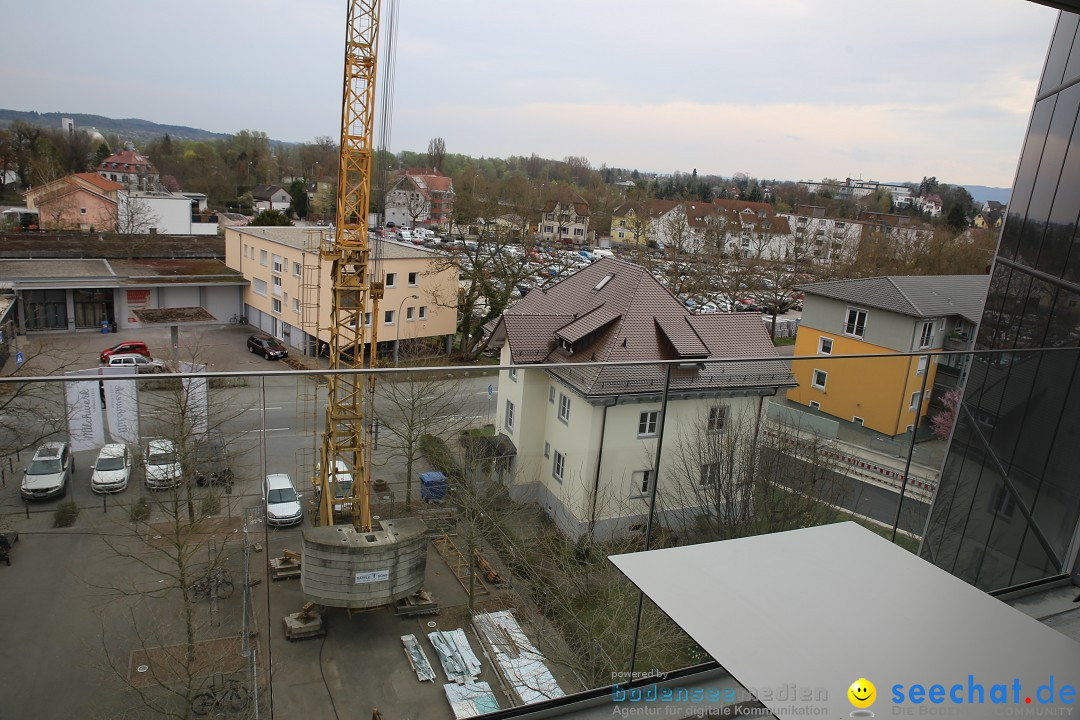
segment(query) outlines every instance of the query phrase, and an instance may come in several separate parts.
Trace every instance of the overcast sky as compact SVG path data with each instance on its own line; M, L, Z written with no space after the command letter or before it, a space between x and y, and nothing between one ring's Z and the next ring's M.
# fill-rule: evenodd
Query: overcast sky
M431 137L444 137L448 152L482 156L586 156L591 163L661 172L686 171L785 179L858 178L915 182L929 174L951 183L1010 187L1035 89L1057 12L1024 0L739 0L674 0L668 4L635 0L397 0L399 23L392 149L424 151ZM128 0L15 0L2 8L5 60L0 65L0 107L132 117L217 131L259 130L278 140L301 141L339 133L346 0L190 0L177 4Z

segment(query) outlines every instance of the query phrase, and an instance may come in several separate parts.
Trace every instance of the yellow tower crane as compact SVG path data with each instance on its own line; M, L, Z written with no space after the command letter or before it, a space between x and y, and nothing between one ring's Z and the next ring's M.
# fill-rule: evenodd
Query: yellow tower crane
M364 315L369 299L373 318L378 318L378 306L384 291L382 279L374 276L368 230L368 217L374 149L373 136L380 0L351 0L347 19L336 219L333 239L320 248L323 259L331 262L332 291L330 335L330 368L344 370L363 368L365 344L370 343L369 365L375 366L378 322L372 322L370 336L366 338ZM326 424L320 451L319 508L313 523L322 527L335 524L335 505L351 508L352 524L359 531L371 530L369 473L372 423L364 421L364 396L367 392L369 409L374 398L375 378L357 373L330 374ZM336 497L337 484L347 477L353 480L344 498Z

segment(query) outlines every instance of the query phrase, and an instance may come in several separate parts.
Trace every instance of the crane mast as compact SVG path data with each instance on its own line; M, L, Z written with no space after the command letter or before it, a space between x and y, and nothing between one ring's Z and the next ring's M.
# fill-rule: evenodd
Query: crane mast
M350 0L346 31L343 97L335 229L333 239L321 246L322 257L331 263L330 368L338 371L363 368L365 346L370 347L369 364L374 368L376 356L378 306L384 291L382 279L375 277L367 227L374 151L373 134L380 0ZM370 415L375 389L374 374L336 373L329 375L329 394L325 429L320 450L319 505L315 525L326 526L335 524L335 505L351 507L352 524L359 531L371 530L370 483L371 422L365 422L365 392ZM336 498L337 481L348 476L353 480L344 498ZM369 300L373 319L368 337L364 316Z

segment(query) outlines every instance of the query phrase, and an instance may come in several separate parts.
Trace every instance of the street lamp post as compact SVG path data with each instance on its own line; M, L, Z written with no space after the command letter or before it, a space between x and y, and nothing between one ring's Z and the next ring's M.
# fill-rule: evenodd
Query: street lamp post
M315 176L315 167L321 164L317 161L316 160L312 165L311 167L310 174L313 180L318 180Z
M403 321L401 313L403 305L406 300L412 299L414 300L419 299L419 295L413 294L402 299L399 305L397 317L396 337L394 346L393 361L394 367L397 367L399 363L399 355L400 333L401 325Z

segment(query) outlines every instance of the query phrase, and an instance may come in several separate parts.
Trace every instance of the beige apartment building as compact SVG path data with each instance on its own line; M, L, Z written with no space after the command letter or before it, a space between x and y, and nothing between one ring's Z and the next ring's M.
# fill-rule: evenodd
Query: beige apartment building
M331 262L320 258L320 244L331 239L331 229L320 227L229 227L225 233L226 265L242 273L250 283L245 289L244 304L248 323L279 339L302 354L313 355L323 342L328 344L331 306ZM426 248L384 240L373 251L377 271L385 283L385 295L379 306L379 318L373 318L370 303L364 315L368 327L377 320L380 351L390 351L395 344L421 339L436 340L449 349L456 329L458 272L442 260L444 256Z

